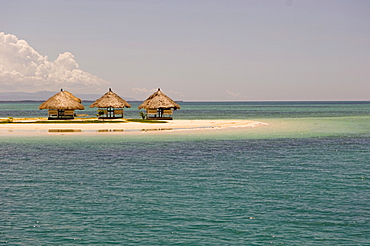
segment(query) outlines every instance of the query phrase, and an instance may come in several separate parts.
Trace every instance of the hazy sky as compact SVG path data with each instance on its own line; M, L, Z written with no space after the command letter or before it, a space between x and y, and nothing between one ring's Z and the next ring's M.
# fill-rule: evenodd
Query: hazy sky
M120 96L144 99L159 87L166 94L176 100L370 100L370 1L366 0L174 0L43 0L0 0L0 91L22 91L57 90L63 88L73 93L91 93L104 94L110 86Z

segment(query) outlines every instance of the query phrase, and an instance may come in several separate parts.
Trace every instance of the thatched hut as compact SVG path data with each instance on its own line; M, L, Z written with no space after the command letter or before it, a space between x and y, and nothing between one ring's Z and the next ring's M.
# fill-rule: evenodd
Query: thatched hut
M63 91L63 89L60 89L62 90L58 93L51 97L39 106L39 109L48 109L48 118L49 120L58 119L74 119L74 110L83 110L84 106L81 104L81 100L73 95L73 94L67 91Z
M130 108L131 106L130 104L115 93L109 87L109 91L106 93L100 98L90 105L90 108L98 107L98 118L101 119L110 119L123 118L124 113L123 112L123 108Z
M174 110L180 109L180 105L179 105L170 98L163 93L161 91L159 87L158 90L146 99L138 108L139 109L145 109L146 111L146 119L159 119L172 120L173 109Z

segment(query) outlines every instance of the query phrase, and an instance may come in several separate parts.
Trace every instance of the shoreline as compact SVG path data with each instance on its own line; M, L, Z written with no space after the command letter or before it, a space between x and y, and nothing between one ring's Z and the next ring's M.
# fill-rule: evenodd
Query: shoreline
M0 131L1 135L42 135L75 134L93 134L116 133L130 133L169 132L190 130L203 131L226 129L235 128L241 129L246 128L251 128L269 125L266 123L249 120L178 120L164 121L167 123L152 123L134 122L126 121L128 122L106 123L71 123L73 122L65 123L38 123L34 120L28 120L21 123L0 123Z

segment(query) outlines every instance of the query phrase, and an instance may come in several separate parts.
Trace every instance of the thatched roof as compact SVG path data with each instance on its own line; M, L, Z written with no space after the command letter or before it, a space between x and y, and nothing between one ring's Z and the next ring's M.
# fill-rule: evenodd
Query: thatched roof
M109 107L116 108L125 108L123 107L129 108L132 106L126 101L109 89L110 90L106 93L100 98L90 105L90 108L96 107L101 108L111 108Z
M67 91L64 91L64 93L65 93L78 102L80 103L83 101L81 99L76 97L71 93Z
M154 93L145 100L138 108L139 109L143 109L141 108L148 109L169 108L180 109L180 105L179 105L176 103L170 98L160 91L159 87L158 90L158 91Z
M77 110L75 109L83 110L84 106L81 104L81 100L78 98L72 95L70 92L61 90L60 92L51 97L39 106L39 109L48 109L69 110Z

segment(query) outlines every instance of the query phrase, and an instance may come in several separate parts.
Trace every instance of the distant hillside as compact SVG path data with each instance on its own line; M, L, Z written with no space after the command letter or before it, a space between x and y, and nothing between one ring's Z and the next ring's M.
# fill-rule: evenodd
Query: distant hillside
M0 101L25 101L29 100L34 101L41 101L46 100L52 96L56 94L56 92L54 91L41 91L32 93L24 92L0 92ZM77 97L84 101L93 101L101 97L104 94L73 94ZM134 101L137 99L122 96L122 98L126 100L127 101Z

